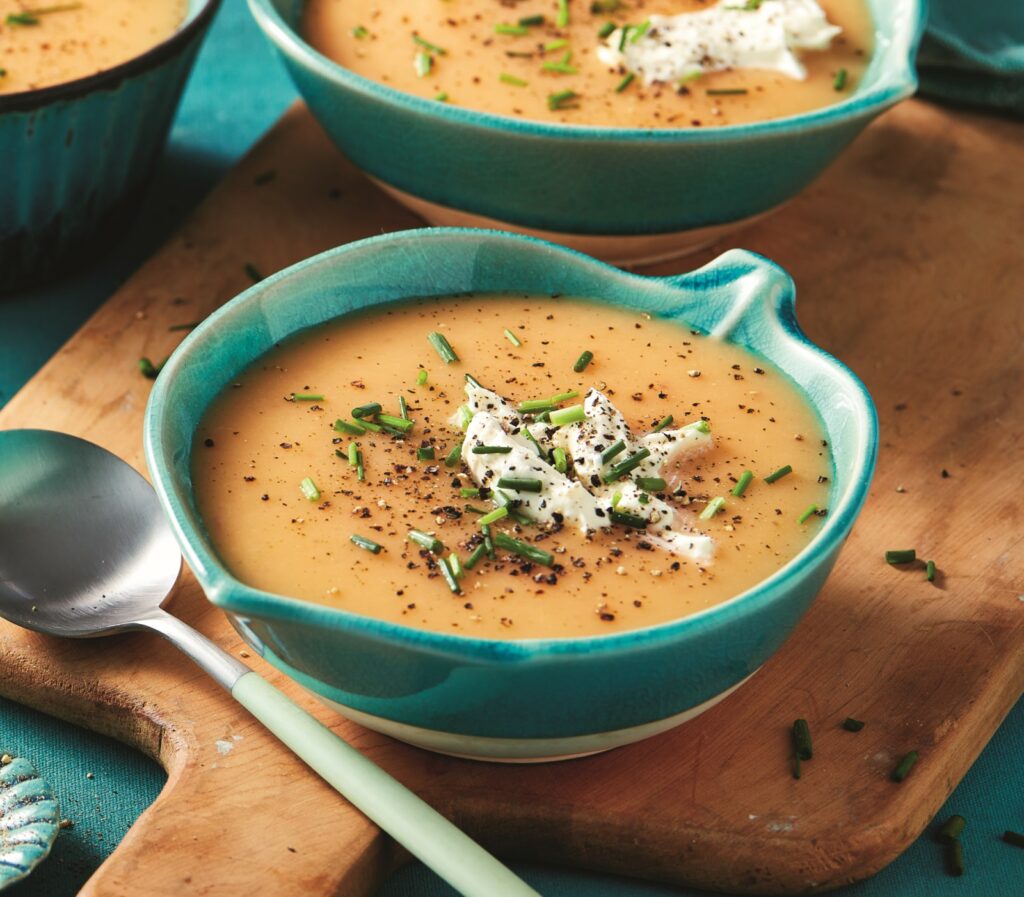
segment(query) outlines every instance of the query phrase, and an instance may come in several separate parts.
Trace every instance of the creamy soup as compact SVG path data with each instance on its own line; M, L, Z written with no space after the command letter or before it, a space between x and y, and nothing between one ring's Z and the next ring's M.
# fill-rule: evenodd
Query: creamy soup
M603 126L671 128L705 127L771 119L826 106L847 97L862 75L872 47L873 25L864 0L646 0L583 2L579 0L523 0L511 3L488 0L408 0L399 4L374 0L306 0L302 32L317 50L357 73L409 93L478 110L528 119Z
M820 528L829 505L831 461L817 418L790 381L770 364L735 346L647 316L578 300L482 296L398 304L331 322L281 344L244 372L211 406L196 432L192 472L197 505L216 550L236 577L258 588L425 629L503 639L611 633L672 620L724 601L767 577L801 550ZM427 335L443 336L458 359L445 364Z
M136 57L171 36L184 20L188 5L187 0L86 0L80 2L54 3L50 1L0 0L0 94L30 90L54 85L91 75Z

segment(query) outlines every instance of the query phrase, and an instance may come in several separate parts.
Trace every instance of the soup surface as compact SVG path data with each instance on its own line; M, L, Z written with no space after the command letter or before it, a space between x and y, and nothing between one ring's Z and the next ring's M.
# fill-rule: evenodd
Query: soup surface
M245 371L209 408L197 431L193 452L193 485L201 516L219 555L237 577L254 587L421 628L471 636L508 639L603 634L672 620L724 601L770 575L802 549L819 529L828 504L831 459L816 417L789 380L769 364L744 350L649 316L579 300L505 296L482 296L396 304L331 322L284 342ZM473 453L469 442L513 441L513 436L471 441L480 413L465 435L451 419L466 402L466 374L515 402L557 395L563 415L574 416L586 390L597 390L622 412L637 440L671 414L675 421L662 432L693 435L700 449L664 471L664 486L634 479L639 468L606 486L605 506L619 493L637 496L629 510L653 520L658 506L679 532L710 543L712 555L664 550L656 527L641 529L619 524L585 533L571 520L540 513L544 523L516 523L526 504L490 525L493 540L512 538L549 558L532 561L500 545L462 574L454 593L439 562L455 553L464 567L482 541L481 516L517 493L465 494L481 485L470 471L513 456ZM401 396L414 423L405 438L370 429L360 436L337 430L337 419L358 430L352 409L372 402L398 417ZM445 335L459 360L445 365L426 338L431 331ZM440 554L409 540L412 529L444 543ZM747 469L755 475L740 497L731 494ZM633 445L600 469L608 471L635 452ZM699 516L718 497L725 505L707 520ZM355 443L366 479L347 460ZM594 355L579 374L575 362L585 349ZM768 484L764 477L788 465L793 471ZM353 535L381 547L378 554L352 541ZM378 426L389 418L366 416L360 420ZM547 460L532 459L559 479ZM525 501L545 496L522 492Z
M65 3L29 2L22 0L0 0L0 94L37 89L89 76L135 57L171 36L184 20L188 5L187 0L86 0Z
M544 121L616 127L679 128L716 126L777 118L826 106L845 98L860 80L872 49L873 25L864 0L819 0L829 23L843 29L822 48L793 51L807 75L802 79L765 67L768 56L753 45L743 58L751 65L730 66L729 49L756 18L770 15L775 0L764 0L759 9L743 11L744 0L722 0L720 10L704 0L636 0L593 4L579 0L566 3L567 24L559 28L559 0L526 0L508 4L493 0L408 0L399 4L376 0L306 0L302 24L303 34L317 50L360 75L412 94L502 115ZM649 80L650 70L638 68L637 53L658 54L668 41L649 25L650 17L710 13L736 18L727 31L712 29L719 56L712 60L704 50L707 29L700 30L691 43L707 72L692 71L671 83ZM600 59L600 47L616 48L622 44L625 56ZM543 24L519 25L543 17Z

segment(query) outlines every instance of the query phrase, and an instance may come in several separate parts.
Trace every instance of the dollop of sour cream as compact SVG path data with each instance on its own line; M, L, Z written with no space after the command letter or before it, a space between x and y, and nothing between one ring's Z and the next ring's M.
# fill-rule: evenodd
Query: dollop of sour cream
M705 10L669 16L651 15L645 25L615 29L598 49L599 58L610 66L621 67L643 78L647 84L656 82L678 84L706 73L741 68L773 70L796 80L804 80L807 72L794 51L799 49L825 50L842 29L829 23L825 13L815 0L764 0L758 5L747 5L746 0L722 0L715 6Z
M558 427L542 422L529 422L507 399L471 380L466 380L466 412L457 412L451 423L466 427L461 457L477 485L491 490L496 506L515 501L515 510L538 522L571 525L586 533L613 527L612 510L646 519L645 538L656 547L703 564L711 562L714 552L713 539L697 530L695 515L640 489L633 477L661 477L670 482L680 463L704 453L712 444L712 435L702 421L635 437L621 413L600 390L590 389L584 398L584 420ZM609 484L601 479L610 467L644 448L651 452L629 476ZM496 485L502 477L540 479L541 492L507 492ZM573 460L570 470L561 474L548 460L549 452L558 446ZM621 440L626 448L608 463L602 463L602 453ZM507 447L509 452L478 454L472 449L481 445Z

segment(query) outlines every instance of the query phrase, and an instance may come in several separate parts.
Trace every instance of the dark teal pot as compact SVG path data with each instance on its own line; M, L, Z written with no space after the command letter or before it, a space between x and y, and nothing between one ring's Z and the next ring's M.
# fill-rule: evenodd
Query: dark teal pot
M116 231L116 225L127 216L150 176L161 151L196 53L220 0L191 0L185 23L172 37L141 55L99 74L42 89L0 96L0 155L7 171L0 203L0 293L51 278L73 263L94 253Z
M671 278L647 278L626 273L550 243L488 231L437 229L401 232L340 247L282 271L248 290L215 313L185 340L156 381L147 410L144 445L153 480L190 565L212 602L224 609L248 641L270 661L349 716L372 727L426 747L464 755L521 759L579 754L625 743L673 726L725 696L766 661L789 634L824 582L867 494L876 456L877 424L870 397L848 369L806 340L795 323L793 281L771 261L736 249L695 272ZM208 405L244 368L287 336L354 311L409 297L446 296L498 292L589 297L596 302L637 309L729 339L768 358L789 375L821 417L835 460L830 510L812 544L770 578L729 602L683 619L641 630L591 638L497 641L423 631L253 589L235 578L221 563L205 531L192 495L190 467L193 434Z

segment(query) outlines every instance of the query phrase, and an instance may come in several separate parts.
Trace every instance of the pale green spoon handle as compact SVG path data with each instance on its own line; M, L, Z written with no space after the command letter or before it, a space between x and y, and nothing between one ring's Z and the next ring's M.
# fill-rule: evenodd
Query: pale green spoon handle
M539 897L538 893L420 798L312 717L255 672L250 671L238 679L231 691L232 695L285 744L333 787L398 842L466 897Z

